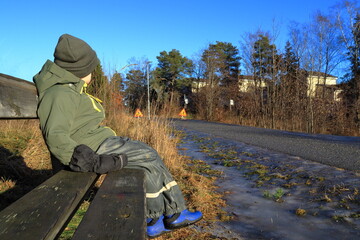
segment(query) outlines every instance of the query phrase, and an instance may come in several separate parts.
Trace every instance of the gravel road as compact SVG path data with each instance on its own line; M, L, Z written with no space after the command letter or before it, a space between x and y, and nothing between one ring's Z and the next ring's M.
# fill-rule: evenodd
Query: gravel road
M279 152L301 157L301 158L317 162L331 166L353 171L360 172L360 137L350 137L329 135L309 134L300 133L244 126L219 123L209 122L197 120L189 120L171 119L176 127L184 128L210 134L216 137L220 137L268 149Z

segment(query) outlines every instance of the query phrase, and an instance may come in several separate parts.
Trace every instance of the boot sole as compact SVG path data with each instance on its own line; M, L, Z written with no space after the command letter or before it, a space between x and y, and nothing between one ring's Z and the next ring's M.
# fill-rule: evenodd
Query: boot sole
M201 220L203 218L202 215L199 219L192 221L186 220L180 223L176 224L165 224L166 229L177 229L181 228L186 227L195 223Z
M152 236L147 235L147 238L150 239L156 238L166 233L172 232L170 231L164 231L159 234Z

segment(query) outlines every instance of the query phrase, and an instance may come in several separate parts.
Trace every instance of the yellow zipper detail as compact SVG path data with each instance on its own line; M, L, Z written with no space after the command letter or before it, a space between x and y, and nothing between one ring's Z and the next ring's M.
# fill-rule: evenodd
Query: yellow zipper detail
M93 107L96 111L101 112L102 112L101 109L99 109L96 105L95 101L97 101L100 105L102 102L102 100L98 99L100 98L97 98L94 96L86 92L87 86L88 86L87 83L84 83L83 88L81 90L80 94L82 94L84 92L90 99L93 105Z
M116 132L112 129L109 127L105 126L104 128L110 129L114 134L116 136L117 136Z
M101 112L101 111L96 105L95 100L90 96L92 95L88 95L88 96L91 101L93 105L93 107L96 111Z
M85 93L93 99L100 103L103 103L101 102L103 101L98 98L88 93Z
M88 85L86 84L88 83L84 83L80 91L80 95L81 94L85 91L86 93L86 89Z

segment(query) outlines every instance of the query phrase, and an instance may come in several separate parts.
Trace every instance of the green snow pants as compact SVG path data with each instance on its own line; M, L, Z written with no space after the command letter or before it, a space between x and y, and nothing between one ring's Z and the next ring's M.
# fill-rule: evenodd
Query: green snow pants
M116 136L107 138L100 146L96 152L100 154L122 153L127 155L128 159L128 164L126 168L141 169L145 171L146 202L147 206L147 218L156 218L162 215L171 215L175 213L183 211L186 207L184 198L178 185L174 180L158 154L153 148L142 142Z

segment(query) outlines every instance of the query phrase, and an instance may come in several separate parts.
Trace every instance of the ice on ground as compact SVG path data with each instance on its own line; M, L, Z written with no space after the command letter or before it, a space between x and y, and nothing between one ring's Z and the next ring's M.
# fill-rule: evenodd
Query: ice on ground
M183 143L179 145L181 153L194 159L200 159L206 161L211 167L224 173L216 182L220 191L224 192L227 203L226 211L232 216L232 220L225 222L217 222L218 226L204 231L212 231L214 235L229 239L286 239L292 240L355 239L360 239L360 178L356 173L305 160L298 157L276 152L221 138L215 138L209 135L193 131L185 131L186 135L183 139Z

